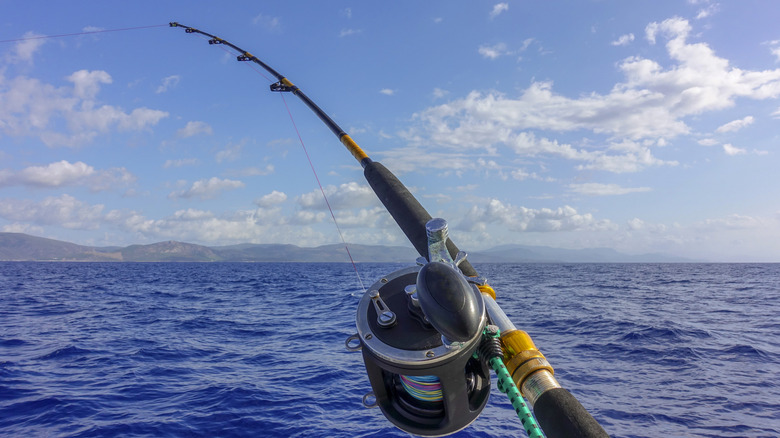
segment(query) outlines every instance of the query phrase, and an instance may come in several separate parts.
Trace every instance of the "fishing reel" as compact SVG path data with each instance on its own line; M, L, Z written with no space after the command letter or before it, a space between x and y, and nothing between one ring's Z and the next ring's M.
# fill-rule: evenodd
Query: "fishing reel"
M365 407L379 407L388 420L403 431L422 436L443 436L463 429L476 419L488 401L490 390L490 377L488 365L475 354L483 340L483 331L487 323L485 305L477 287L468 282L446 250L447 224L443 219L432 219L426 226L429 258L418 258L418 265L393 272L373 284L360 300L356 317L357 333L347 339L347 348L354 351L361 350L366 369L373 392L363 397ZM465 254L459 255L456 260L465 260Z

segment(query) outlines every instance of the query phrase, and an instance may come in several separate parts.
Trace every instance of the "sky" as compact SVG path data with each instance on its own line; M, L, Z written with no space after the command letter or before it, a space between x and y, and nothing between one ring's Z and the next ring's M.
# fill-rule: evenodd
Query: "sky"
M215 246L242 243L285 243L308 247L341 242L339 230L349 244L409 245L363 179L361 167L325 126L294 95L270 92L271 76L254 64L236 61L234 53L167 24L172 20L217 35L252 53L300 87L374 159L395 172L433 216L448 219L451 239L468 252L512 243L567 248L611 248L627 254L660 253L699 260L746 262L780 262L780 25L780 3L773 1L576 1L276 2L18 1L0 2L0 229L95 246L143 244L172 240ZM335 227L305 153L309 156L338 223Z

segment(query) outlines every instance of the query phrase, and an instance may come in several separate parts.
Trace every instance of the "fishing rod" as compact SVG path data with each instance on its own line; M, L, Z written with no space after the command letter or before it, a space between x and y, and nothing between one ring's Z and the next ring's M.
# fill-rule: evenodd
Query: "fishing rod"
M432 217L397 177L380 163L372 160L361 147L297 86L252 54L223 39L195 28L171 21L170 26L208 37L208 43L225 45L236 51L238 61L256 63L276 78L269 90L294 94L328 127L361 165L367 182L420 255L415 266L396 271L381 278L365 292L359 303L356 318L357 333L346 339L347 350L361 351L372 390L362 398L366 407L379 407L388 420L403 431L422 436L439 436L451 434L466 427L476 419L486 405L490 391L490 368L496 372L498 389L507 394L527 433L532 437L608 437L607 433L573 395L561 386L554 376L553 368L537 348L528 334L515 326L497 303L495 290L477 272L450 238L446 220ZM531 414L523 399L534 409Z

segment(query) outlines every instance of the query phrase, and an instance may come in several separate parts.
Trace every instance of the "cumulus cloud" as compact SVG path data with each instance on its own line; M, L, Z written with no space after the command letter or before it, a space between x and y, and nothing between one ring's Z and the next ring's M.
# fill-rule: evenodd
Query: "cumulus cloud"
M508 11L509 7L509 3L499 3L494 5L492 10L490 14L490 18L492 19L498 16L502 13Z
M111 105L98 105L96 97L100 90L101 85L113 83L111 77L106 71L94 71L80 70L68 76L66 80L72 83L72 87L55 87L35 79L19 76L0 82L0 132L9 136L37 136L48 146L78 147L91 142L98 134L108 132L113 129L124 130L143 130L155 125L169 115L167 112L145 108L137 108L129 112ZM59 127L64 126L65 132Z
M10 55L6 57L7 61L11 63L32 63L34 54L46 41L45 36L31 31L28 31L23 35L22 40L16 43Z
M652 189L648 187L636 187L632 188L620 186L616 184L588 183L582 183L580 184L572 184L568 186L573 192L586 195L595 196L600 196L621 195L633 193L650 192Z
M356 182L348 182L337 187L332 185L323 188L324 191L330 205L333 210L340 210L358 208L372 207L379 203L373 191L369 186L359 184ZM311 192L300 195L296 200L303 209L312 210L327 210L327 206L320 191L316 190Z
M24 223L14 223L6 225L0 228L1 232L14 233L22 233L34 235L41 235L45 233L43 227Z
M186 138L201 134L211 135L213 131L210 125L205 122L201 121L189 121L185 126L177 131L177 138Z
M720 133L731 132L737 131L745 127L751 125L754 121L754 117L750 116L745 117L745 118L729 122L717 128L716 132Z
M71 229L93 230L98 228L103 220L104 204L90 205L78 200L69 194L64 194L57 197L47 197L40 201L9 199L3 199L0 203L0 217L12 221L24 222L39 225L55 225Z
M265 195L258 199L253 202L260 207L267 208L275 206L282 203L287 200L287 196L284 192L280 192L275 190L270 193Z
M616 40L611 42L610 44L614 46L625 46L629 44L633 41L634 41L635 37L633 33L629 33L621 36Z
M194 182L188 189L180 191L176 191L169 194L169 198L197 198L202 200L215 198L221 193L225 191L245 187L244 183L236 180L222 179L215 177L208 179L204 179Z
M676 17L646 26L646 37L652 44L663 40L672 65L665 67L653 60L636 56L629 57L617 64L625 79L605 94L593 92L572 98L556 93L551 81L535 81L515 97L492 91L485 92L473 91L463 98L428 108L414 116L417 124L403 134L414 144L435 144L452 149L481 148L490 153L499 145L508 146L520 155L554 154L571 160L586 161L581 167L614 171L637 171L649 165L676 165L675 161L665 162L653 157L647 144L660 144L671 138L691 133L685 118L733 106L736 98L761 100L780 97L780 70L750 71L731 66L727 60L717 56L707 44L688 42L691 26L687 20ZM604 141L589 141L590 146L586 151L537 134L542 131L558 133L584 131L608 139ZM628 141L636 145L629 151L614 147ZM486 52L497 55L497 49Z
M77 97L83 99L94 99L100 89L100 84L111 84L113 81L110 75L104 71L96 71L78 70L66 78L75 85L73 94Z
M490 224L499 224L511 231L520 232L550 232L588 230L608 230L617 228L614 224L607 220L597 220L590 214L580 214L573 207L565 206L554 209L543 208L539 209L532 209L524 207L518 207L503 203L496 199L490 199L486 205L473 206L457 225L458 228L470 231L485 231Z
M137 179L124 168L113 168L105 170L97 170L83 162L72 163L63 160L58 162L54 162L44 166L32 166L16 171L6 169L0 171L0 187L7 186L22 186L42 188L77 186L85 186L94 191L107 190L122 185L130 184Z

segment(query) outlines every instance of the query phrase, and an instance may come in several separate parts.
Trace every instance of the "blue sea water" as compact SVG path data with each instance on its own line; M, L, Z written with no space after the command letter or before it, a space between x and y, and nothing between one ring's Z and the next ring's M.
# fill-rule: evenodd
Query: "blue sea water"
M7 263L0 263L0 436L198 436L331 437L408 436L387 422L378 409L363 409L360 398L370 390L360 354L345 351L344 340L356 331L353 320L361 291L351 264L110 263ZM528 332L556 370L556 376L614 437L780 437L780 264L490 264L476 267L498 291L498 301L517 326ZM525 435L505 395L495 390L480 418L456 436L521 436ZM366 285L404 265L358 264Z

